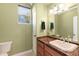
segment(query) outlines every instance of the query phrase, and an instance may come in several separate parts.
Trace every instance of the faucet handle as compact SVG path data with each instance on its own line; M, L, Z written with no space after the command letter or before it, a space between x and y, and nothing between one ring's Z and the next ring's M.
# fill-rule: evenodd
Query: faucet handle
M72 37L70 36L68 36L68 41L72 41Z
M67 38L64 38L64 42L65 41L69 38L65 37Z
M60 39L63 40L64 39L61 35Z
M66 40L69 38L64 38Z

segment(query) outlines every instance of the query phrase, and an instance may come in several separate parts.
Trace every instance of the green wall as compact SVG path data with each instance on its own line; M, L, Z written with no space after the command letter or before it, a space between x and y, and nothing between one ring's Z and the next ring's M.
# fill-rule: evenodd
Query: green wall
M32 27L31 26L33 25L29 24L18 24L17 19L18 21L18 14L16 13L18 13L17 9L18 5L16 4L0 4L0 42L2 42L11 41L9 40L13 41L12 47L10 53L9 51L9 55L11 55L19 52L28 50L32 48Z
M48 21L47 16L47 6L46 5L42 3L35 4L36 6L36 30L37 34L36 32L37 36L37 37L44 36L48 35L47 34L47 19ZM44 21L46 26L45 25L45 30L42 30L41 27L41 22Z
M61 14L55 16L56 29L56 34L60 34L59 35L67 37L68 35L72 36L73 32L73 16L77 16L77 9L73 9L73 10L68 11Z

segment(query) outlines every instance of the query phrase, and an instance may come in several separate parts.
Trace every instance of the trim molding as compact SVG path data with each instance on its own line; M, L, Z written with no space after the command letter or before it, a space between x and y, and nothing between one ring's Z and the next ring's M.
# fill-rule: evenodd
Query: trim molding
M32 56L32 52L33 54L32 49L29 50L25 51L18 53L17 53L11 56Z

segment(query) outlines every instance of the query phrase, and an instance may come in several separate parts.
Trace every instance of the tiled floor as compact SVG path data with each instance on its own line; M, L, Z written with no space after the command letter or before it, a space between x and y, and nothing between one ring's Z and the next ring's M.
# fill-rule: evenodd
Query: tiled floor
M34 56L32 52L25 55L26 56Z
M26 51L19 53L12 55L13 56L35 56L34 52L31 50L27 51Z
M30 53L22 55L23 56L36 56L32 53L34 52L30 52Z

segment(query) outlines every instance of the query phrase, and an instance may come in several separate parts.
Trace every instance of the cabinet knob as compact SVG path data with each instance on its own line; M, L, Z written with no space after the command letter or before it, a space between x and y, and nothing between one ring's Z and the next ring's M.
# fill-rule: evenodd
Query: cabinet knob
M32 35L35 37L36 37L36 35Z

